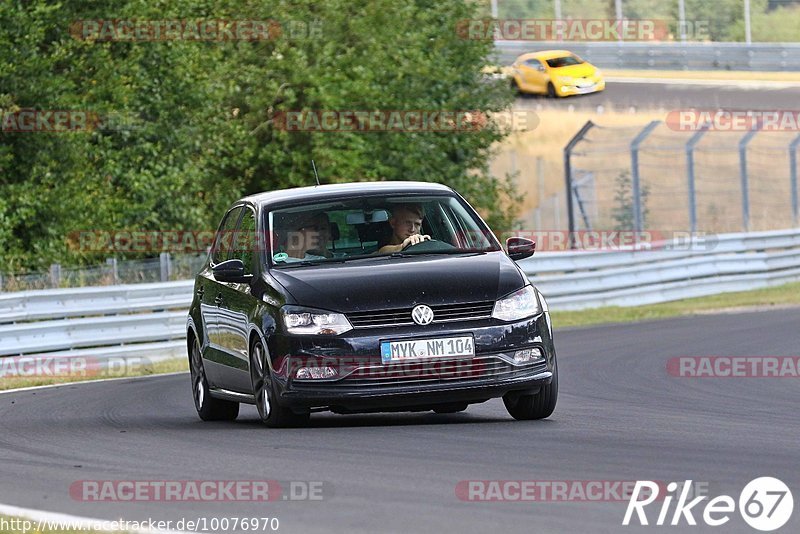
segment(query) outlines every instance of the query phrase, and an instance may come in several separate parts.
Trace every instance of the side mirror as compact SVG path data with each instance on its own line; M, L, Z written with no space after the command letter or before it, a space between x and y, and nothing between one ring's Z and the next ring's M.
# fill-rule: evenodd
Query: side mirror
M533 255L535 251L535 242L529 239L520 237L509 237L506 242L507 252L510 258L515 261L527 258Z
M246 283L250 281L253 275L245 275L244 268L244 264L241 259L231 259L215 265L212 269L215 279L222 282L239 283Z

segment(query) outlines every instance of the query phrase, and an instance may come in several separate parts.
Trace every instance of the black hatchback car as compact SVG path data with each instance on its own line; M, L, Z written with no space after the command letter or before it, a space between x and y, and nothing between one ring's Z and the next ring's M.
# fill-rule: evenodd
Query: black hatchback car
M535 243L523 238L509 238L506 253L480 216L458 193L443 185L415 182L382 182L329 185L274 191L243 198L231 206L223 218L205 266L197 276L187 326L187 341L195 406L201 420L235 420L242 402L256 405L261 418L269 427L304 423L312 412L331 410L336 413L431 410L444 414L465 410L469 404L502 397L508 411L515 419L542 419L553 413L557 398L557 363L547 302L514 261L533 255Z

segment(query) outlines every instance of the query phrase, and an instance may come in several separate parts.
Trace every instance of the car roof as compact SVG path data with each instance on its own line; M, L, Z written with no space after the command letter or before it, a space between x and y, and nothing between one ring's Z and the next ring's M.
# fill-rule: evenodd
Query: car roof
M337 197L376 193L381 194L406 194L413 193L430 194L453 193L452 189L444 185L435 183L415 181L386 181L382 182L357 182L290 188L259 193L246 197L240 200L258 205L266 205L282 203L290 200L300 202L317 199L324 199Z
M545 51L541 51L528 53L520 55L517 59L522 61L533 58L544 60L560 57L568 56L573 54L572 52L565 50L547 50Z

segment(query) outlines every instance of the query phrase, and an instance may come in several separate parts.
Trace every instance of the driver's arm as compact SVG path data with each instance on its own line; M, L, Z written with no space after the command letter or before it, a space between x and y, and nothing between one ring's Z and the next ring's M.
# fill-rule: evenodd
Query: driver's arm
M377 251L380 254L384 254L402 251L404 249L408 247L422 242L431 239L429 235L425 235L415 234L405 239L402 243L395 245L386 245Z

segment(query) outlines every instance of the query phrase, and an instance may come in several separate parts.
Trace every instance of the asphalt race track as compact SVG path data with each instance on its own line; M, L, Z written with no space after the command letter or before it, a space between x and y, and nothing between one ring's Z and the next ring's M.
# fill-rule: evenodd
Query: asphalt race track
M725 527L622 527L626 502L464 502L456 496L455 486L462 480L691 480L707 483L711 496L730 495L737 501L744 484L759 476L778 476L795 491L795 514L779 532L800 532L800 456L800 378L679 378L668 375L665 362L672 356L737 355L797 355L800 309L697 316L636 324L556 331L562 393L554 417L542 422L513 422L498 399L472 407L462 414L388 414L342 416L316 413L309 428L270 430L257 423L255 408L246 406L235 423L201 423L193 411L188 374L69 386L0 394L0 503L96 518L139 520L211 517L278 517L281 532L524 532L528 533L671 532L753 532L736 510ZM323 481L322 501L228 502L81 502L70 497L69 486L77 480L236 480ZM654 522L658 504L647 515ZM702 509L694 514L702 526Z
M612 109L626 111L631 107L641 110L673 110L691 108L705 109L762 110L796 110L800 101L800 85L791 83L783 84L775 83L735 85L701 85L695 82L685 83L638 83L609 81L604 92L558 99L550 99L543 96L526 95L517 99L515 108L535 108L539 103L546 109L565 109L571 105L576 109L596 109L599 105L608 110Z

